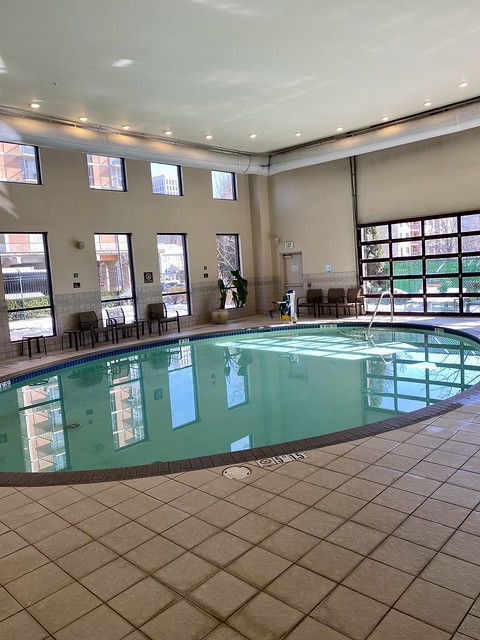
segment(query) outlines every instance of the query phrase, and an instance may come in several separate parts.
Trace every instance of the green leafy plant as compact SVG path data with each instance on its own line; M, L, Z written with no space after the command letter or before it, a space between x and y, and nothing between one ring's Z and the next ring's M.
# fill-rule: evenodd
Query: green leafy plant
M221 309L225 309L225 306L227 294L229 287L225 285L223 279L218 279L218 282L217 282L220 293L220 303L219 308Z
M231 273L233 277L232 284L232 295L236 308L245 306L247 300L248 292L248 281L241 275L239 270L232 270Z

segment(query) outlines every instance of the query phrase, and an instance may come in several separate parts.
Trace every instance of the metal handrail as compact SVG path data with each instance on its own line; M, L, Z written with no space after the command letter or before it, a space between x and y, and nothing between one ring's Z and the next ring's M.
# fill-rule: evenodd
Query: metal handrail
M371 339L369 332L375 319L379 306L382 300L386 296L390 296L390 307L391 315L390 322L393 322L393 316L394 298L393 294L389 291L383 291L380 296L375 309L371 320L367 328L365 336L366 339Z

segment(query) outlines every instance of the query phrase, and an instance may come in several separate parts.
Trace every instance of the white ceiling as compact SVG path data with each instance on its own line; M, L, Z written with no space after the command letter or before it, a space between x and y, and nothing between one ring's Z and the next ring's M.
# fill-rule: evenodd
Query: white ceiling
M336 128L343 127L343 133L381 124L384 115L393 120L480 96L480 0L231 0L4 0L0 6L0 106L76 122L84 114L90 124L121 130L123 124L131 125L130 132L159 136L171 129L173 138L191 143L255 153L266 153L337 135ZM132 61L128 66L114 66L120 60ZM29 106L33 100L41 105L35 112ZM466 80L468 87L458 88Z

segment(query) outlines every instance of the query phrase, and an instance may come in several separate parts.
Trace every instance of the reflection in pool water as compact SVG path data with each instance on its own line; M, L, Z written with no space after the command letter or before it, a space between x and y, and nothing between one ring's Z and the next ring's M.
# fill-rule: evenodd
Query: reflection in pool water
M305 438L378 421L446 399L480 381L480 346L469 339L446 333L377 329L372 331L372 340L365 340L361 332L327 326L323 328L259 332L188 341L89 361L33 378L0 392L0 471L48 471L110 468L201 456Z

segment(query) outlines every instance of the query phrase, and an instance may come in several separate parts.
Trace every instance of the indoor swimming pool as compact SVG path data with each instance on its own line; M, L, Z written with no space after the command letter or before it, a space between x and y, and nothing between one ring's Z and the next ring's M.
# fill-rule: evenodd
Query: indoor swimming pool
M0 472L42 472L117 468L206 456L298 440L381 421L443 401L480 382L480 345L470 338L442 329L423 330L391 327L373 328L368 333L356 326L311 325L270 330L255 330L171 341L167 344L125 350L101 357L97 355L13 380L0 393Z

